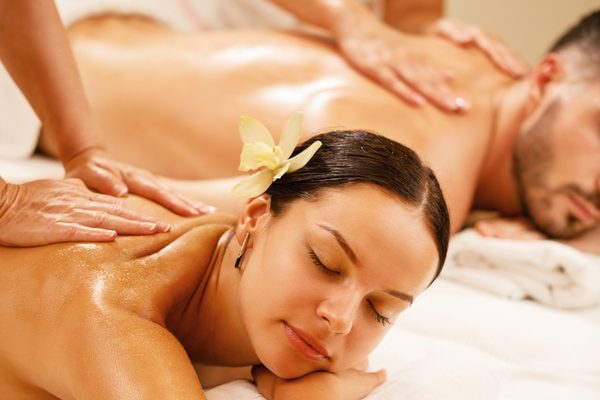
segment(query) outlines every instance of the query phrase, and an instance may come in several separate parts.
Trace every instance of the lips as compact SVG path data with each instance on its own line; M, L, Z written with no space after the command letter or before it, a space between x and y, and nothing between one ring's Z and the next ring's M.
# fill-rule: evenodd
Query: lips
M571 210L576 217L582 222L587 224L591 224L597 222L600 217L600 212L590 203L586 200L575 194L571 193L568 195L571 205Z
M298 328L294 328L283 321L283 330L292 346L305 357L311 360L320 361L329 358L328 351L314 338L307 333L302 331Z

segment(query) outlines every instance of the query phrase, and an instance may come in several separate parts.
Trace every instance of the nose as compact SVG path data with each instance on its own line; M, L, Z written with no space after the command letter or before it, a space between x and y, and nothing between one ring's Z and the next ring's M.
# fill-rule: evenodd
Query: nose
M326 322L331 332L336 334L345 335L349 334L352 330L353 324L362 301L362 295L355 290L350 289L346 289L329 297L320 303L317 309L317 315Z
M600 208L600 174L599 174L596 179L596 192L595 196L596 202L596 206L599 210Z

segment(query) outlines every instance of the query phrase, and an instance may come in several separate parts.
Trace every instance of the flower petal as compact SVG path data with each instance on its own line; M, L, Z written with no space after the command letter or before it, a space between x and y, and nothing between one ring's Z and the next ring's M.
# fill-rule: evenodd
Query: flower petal
M260 142L272 147L275 145L273 138L268 129L261 123L257 120L251 117L245 116L241 116L239 123L239 130L242 141L247 144L252 143Z
M284 159L288 159L293 152L301 137L302 133L302 113L298 112L289 117L284 126L280 140L279 145L283 151Z
M273 171L274 176L273 177L273 182L278 179L280 178L289 170L290 164L291 163L287 162L277 169Z
M266 169L260 171L245 179L239 182L233 187L231 191L234 196L238 197L251 198L259 196L265 192L273 182L273 175L272 171Z
M307 148L289 160L290 167L287 171L291 173L305 166L307 162L311 159L318 149L321 147L322 143L320 141L316 141Z
M258 142L254 143L248 143L244 144L240 157L240 164L238 169L241 171L255 170L263 166L273 166L271 169L275 168L277 162L276 155L273 148L262 142Z

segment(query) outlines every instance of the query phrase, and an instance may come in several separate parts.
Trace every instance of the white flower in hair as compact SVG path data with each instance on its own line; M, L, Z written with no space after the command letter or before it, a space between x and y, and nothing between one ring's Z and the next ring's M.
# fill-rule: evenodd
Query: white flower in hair
M302 131L302 113L296 112L286 122L278 145L275 144L272 136L266 127L254 118L244 116L240 117L239 130L244 145L240 157L239 170L244 172L251 171L258 171L234 186L232 192L235 196L251 198L258 196L265 192L274 181L278 179L286 173L291 173L305 166L322 144L317 140L300 153L289 159L300 139Z

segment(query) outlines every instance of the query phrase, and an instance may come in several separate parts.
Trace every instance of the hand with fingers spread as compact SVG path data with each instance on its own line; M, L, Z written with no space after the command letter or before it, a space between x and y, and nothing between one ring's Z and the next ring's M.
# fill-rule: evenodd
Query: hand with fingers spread
M214 212L214 208L191 200L177 193L164 183L158 180L154 175L149 172L114 160L105 152L96 148L92 148L79 154L64 164L67 177L81 179L89 188L108 195L117 196L123 196L129 193L138 195L154 201L159 204L182 216L194 216Z
M439 35L461 46L472 45L484 52L502 71L514 77L519 77L525 73L525 66L497 39L474 27L439 18L442 8L439 2L424 2L404 0L390 5L390 16L387 9L385 19L389 20L390 26L381 20L361 2L356 0L308 0L301 2L293 0L271 0L305 22L321 27L330 33L343 56L360 72L380 84L405 102L414 106L419 106L428 103L445 112L464 112L471 108L468 100L455 93L451 86L452 74L433 65L426 55L409 44L412 35L401 31L392 25L392 21L409 21L414 14L429 15L424 19L417 17L418 22L411 24L413 32Z
M68 241L97 241L102 242L114 240L117 234L138 235L152 234L169 230L169 225L155 219L144 216L126 207L121 199L110 196L93 193L78 179L53 180L40 180L18 185L9 184L0 179L0 245L9 246L35 246Z
M386 374L383 369L376 372L366 372L355 369L350 369L337 373L317 371L295 379L287 380L278 377L263 366L255 366L252 371L254 379L260 393L269 400L292 399L310 399L315 400L324 399L357 400L365 397L386 380Z
M351 29L343 29L337 37L338 46L349 62L356 68L364 74L382 85L407 103L416 106L420 106L428 102L445 112L454 112L467 111L470 107L468 101L454 93L450 86L451 76L450 72L441 70L433 66L424 55L407 44L409 36L383 24L374 18L367 18Z
M484 31L479 27L448 19L442 18L434 23L427 31L438 36L445 38L458 45L466 47L471 46L476 48L483 52L494 64L499 70L515 78L519 78L526 74L528 69L526 64L498 38Z
M445 112L461 112L470 110L470 104L468 100L456 94L451 87L452 73L433 66L425 56L413 47L406 44L410 35L401 32L385 25L373 17L369 16L356 19L355 23L348 25L340 25L336 39L338 46L346 58L360 71L381 84L408 103L417 106L428 102ZM523 76L527 71L527 66L498 39L476 27L445 19L440 19L425 31L447 39L460 46L473 46L481 51L503 72L515 78Z

